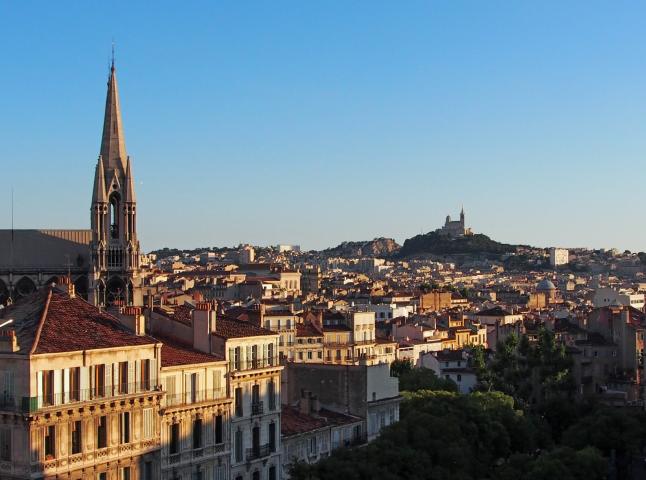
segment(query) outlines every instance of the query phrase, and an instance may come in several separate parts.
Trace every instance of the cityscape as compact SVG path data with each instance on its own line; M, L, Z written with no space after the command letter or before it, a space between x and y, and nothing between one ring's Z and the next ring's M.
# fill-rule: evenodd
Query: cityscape
M164 216L163 227L174 234L155 238L152 247L141 240L150 208L141 179L152 175L131 156L130 114L138 96L121 94L135 74L121 64L113 42L101 100L104 110L90 113L102 121L96 136L99 151L86 152L93 168L82 186L62 185L75 197L86 228L14 224L13 178L19 170L3 160L3 190L10 194L11 223L0 229L0 479L192 480L465 479L646 479L646 365L643 352L646 329L646 252L624 249L646 238L627 238L619 247L583 247L588 230L613 229L605 217L581 230L580 244L526 244L502 237L476 216L485 208L469 194L455 201L434 197L432 206L410 205L429 228L356 240L359 230L336 226L332 214L323 211L301 219L304 244L315 245L307 233L311 223L321 223L347 237L338 243L311 250L291 240L278 244L243 241L226 245L219 238L205 235L199 248L171 242L193 225L173 215ZM240 192L256 196L260 211L279 225L294 219L261 190ZM206 173L185 161L168 175L177 175L177 191L191 191L191 184L178 178ZM194 203L183 206L217 219L219 209L234 209L234 204L209 206L195 193ZM372 209L386 197L375 191L351 206L359 223L361 208ZM36 190L30 193L46 210L57 202ZM278 186L267 184L289 196L289 182ZM615 214L638 216L628 206ZM407 177L407 188L419 188L415 178ZM312 186L311 195L334 194ZM512 218L518 229L529 219ZM213 183L245 181L224 177Z

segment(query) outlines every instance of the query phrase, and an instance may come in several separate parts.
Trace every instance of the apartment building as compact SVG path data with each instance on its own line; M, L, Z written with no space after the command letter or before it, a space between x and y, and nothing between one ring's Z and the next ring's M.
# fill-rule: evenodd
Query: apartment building
M3 413L0 428L0 478L7 479L47 478L115 480L160 478L160 419L158 412L163 395L158 382L161 343L144 333L143 323L135 323L133 332L123 326L116 317L100 310L75 295L73 285L63 285L64 292L51 286L28 296L3 311L0 332L0 365L4 386L0 409Z

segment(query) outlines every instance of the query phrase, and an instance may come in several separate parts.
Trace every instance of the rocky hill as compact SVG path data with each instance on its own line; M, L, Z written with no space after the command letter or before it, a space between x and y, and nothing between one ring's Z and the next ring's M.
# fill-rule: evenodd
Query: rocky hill
M322 253L331 257L353 257L362 256L387 257L398 251L400 247L392 238L377 238L370 241L346 241L335 247L324 250Z

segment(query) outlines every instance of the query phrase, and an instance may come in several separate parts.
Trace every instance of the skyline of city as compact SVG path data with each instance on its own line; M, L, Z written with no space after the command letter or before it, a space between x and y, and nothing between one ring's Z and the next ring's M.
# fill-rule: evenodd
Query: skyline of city
M79 10L71 14L44 9L37 15L22 6L3 7L2 25L10 41L0 48L13 73L0 79L0 87L13 93L3 100L1 127L9 140L0 146L0 158L13 159L5 165L7 194L0 204L0 228L11 227L9 188L14 188L15 228L87 228L88 191L85 185L98 156L97 136L111 40L115 38L128 147L139 183L142 249L290 243L320 250L347 241L391 237L399 241L440 227L447 213L455 216L464 203L470 227L501 242L551 246L645 250L643 230L630 211L643 176L622 174L640 163L645 144L639 127L646 105L642 78L645 69L635 62L642 49L635 12L612 11L596 4L572 31L565 28L580 9L516 6L500 10L479 8L466 17L463 9L416 3L401 11L384 4L366 6L294 7L286 12L230 6L189 6L185 14L134 7L124 19L114 11ZM49 16L61 24L41 43L34 41ZM142 18L175 27L172 35L155 34ZM625 28L599 36L599 28L619 20ZM71 27L80 18L104 20ZM164 217L183 223L181 230L164 221ZM495 32L487 22L501 13ZM369 12L370 24L353 22ZM450 26L470 27L453 34ZM560 39L562 50L549 49Z

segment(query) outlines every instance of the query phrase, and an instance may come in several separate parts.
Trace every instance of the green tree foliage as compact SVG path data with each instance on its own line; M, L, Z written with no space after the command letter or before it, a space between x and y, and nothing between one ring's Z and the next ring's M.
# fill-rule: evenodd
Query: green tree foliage
M497 466L514 454L528 454L540 446L536 426L520 412L513 408L513 399L498 392L464 395L448 392L421 391L405 393L406 399L401 411L400 422L386 429L379 438L365 448L336 451L330 458L309 467L300 466L292 471L294 479L315 479L322 480L343 478L347 480L382 479L459 479L492 478Z
M543 328L538 332L538 341L531 345L526 335L519 339L515 334L511 334L498 344L493 358L489 365L485 363L482 351L475 350L475 367L484 389L501 391L513 397L519 405L524 407L533 404L541 405L549 399L570 396L574 390L574 382L571 374L572 360L567 354L563 345L558 343L551 331Z
M495 241L483 234L478 234L455 238L451 238L436 232L431 232L426 234L418 235L406 240L397 255L403 257L421 254L434 254L438 255L455 254L470 254L488 256L497 256L505 253L514 252L517 246L504 244Z
M511 456L507 462L497 469L494 475L494 480L515 480L519 479L534 480L601 480L605 478L606 468L606 461L599 451L592 447L587 447L577 451L567 447L560 447L552 451L543 453L535 457L525 454L516 454Z
M400 391L404 391L413 392L421 390L438 391L446 391L457 392L458 390L456 383L448 379L439 378L434 371L426 368L417 368L413 367L412 363L406 360L397 360L391 364L391 374L399 378L399 387Z

